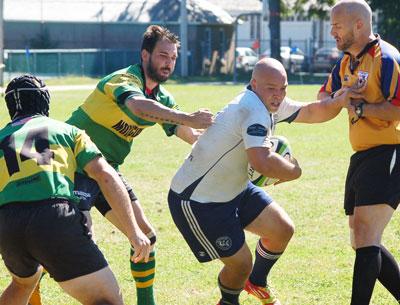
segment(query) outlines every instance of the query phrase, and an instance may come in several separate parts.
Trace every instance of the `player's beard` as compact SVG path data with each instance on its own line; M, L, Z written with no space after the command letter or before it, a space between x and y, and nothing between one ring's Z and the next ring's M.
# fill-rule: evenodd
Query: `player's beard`
M355 43L355 39L354 34L353 32L349 32L349 33L344 36L343 36L341 44L337 44L337 48L342 51L346 51Z
M153 65L150 55L149 60L147 67L147 74L149 78L158 83L163 83L168 80L169 76L171 75L172 71L169 72L171 73L167 76L164 76L159 73L158 73L157 69L158 68Z

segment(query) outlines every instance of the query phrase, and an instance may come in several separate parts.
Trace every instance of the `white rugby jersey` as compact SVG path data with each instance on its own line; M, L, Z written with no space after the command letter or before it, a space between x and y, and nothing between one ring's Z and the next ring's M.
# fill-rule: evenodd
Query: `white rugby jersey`
M271 114L263 103L253 91L246 89L217 114L214 122L198 139L191 152L173 178L171 185L172 190L188 199L203 203L210 202L226 202L232 200L245 189L249 180L247 173L248 161L246 149L253 147L269 147L270 143L268 139L273 133L275 123L282 121L293 121L302 104L288 99L284 100L275 114Z

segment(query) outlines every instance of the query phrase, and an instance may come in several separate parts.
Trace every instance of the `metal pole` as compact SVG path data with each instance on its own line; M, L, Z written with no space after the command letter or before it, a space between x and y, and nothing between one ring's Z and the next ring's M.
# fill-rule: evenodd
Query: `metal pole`
M236 64L237 56L236 52L238 37L238 30L237 32L239 16L235 19L234 25L235 37L234 49L234 53L233 74L233 82L236 83L237 81L237 69Z
M0 0L0 87L3 87L4 81L4 36L4 18L3 11L4 13L3 6L3 0Z
M187 15L186 0L181 0L180 11L180 30L181 48L180 52L181 62L180 60L181 66L181 77L185 77L188 76L188 44L187 39L188 41L188 26Z

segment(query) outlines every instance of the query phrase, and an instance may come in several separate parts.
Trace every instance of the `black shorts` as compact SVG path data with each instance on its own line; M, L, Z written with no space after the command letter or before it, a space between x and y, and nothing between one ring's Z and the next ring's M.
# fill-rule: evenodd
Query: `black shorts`
M77 208L75 204L58 199L43 201L10 203L0 208L0 252L7 268L12 273L23 278L33 276L38 268L41 264L57 282L69 280L101 270L108 265L103 255L91 238L86 225L86 218Z
M346 215L352 215L356 206L363 206L386 203L396 210L400 200L400 145L384 145L372 148L365 151L357 152L351 156L346 182L345 189L344 207Z
M86 175L81 173L75 173L75 185L74 194L79 198L79 202L78 207L81 211L89 211L94 205L100 213L104 216L111 208L100 189L96 181L92 179ZM138 200L132 188L124 178L121 173L118 173L129 195L131 202Z

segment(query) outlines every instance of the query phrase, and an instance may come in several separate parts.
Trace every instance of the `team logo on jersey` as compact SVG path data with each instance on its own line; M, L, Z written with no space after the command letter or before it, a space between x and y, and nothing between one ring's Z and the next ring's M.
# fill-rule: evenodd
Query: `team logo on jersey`
M126 122L122 120L119 121L119 122L112 126L112 128L121 134L126 137L130 137L134 138L135 137L141 133L143 129L136 126L135 125L131 125Z
M219 237L216 241L216 246L220 249L224 251L228 250L230 249L232 245L232 241L230 237L226 236L221 236L223 237Z
M369 74L368 72L364 71L358 71L358 81L361 83L366 82L368 78Z
M349 80L349 76L348 75L344 75L344 82L350 81Z
M260 124L253 124L247 128L247 134L253 136L265 137L267 134L267 128L264 126Z

